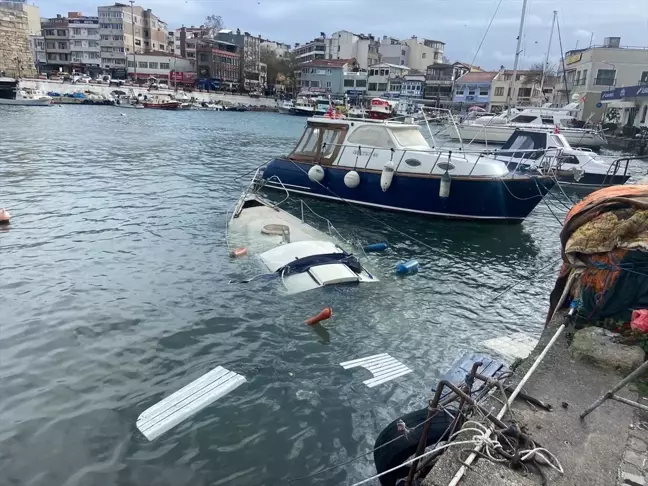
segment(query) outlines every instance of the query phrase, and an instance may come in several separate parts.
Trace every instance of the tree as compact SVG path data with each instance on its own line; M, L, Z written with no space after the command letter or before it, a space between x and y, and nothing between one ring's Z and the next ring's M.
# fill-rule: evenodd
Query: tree
M275 51L262 45L260 55L260 60L267 65L267 80L268 84L282 84L287 87L291 87L294 91L296 82L296 77L295 72L298 68L299 63L292 52L287 52L283 57L279 57Z
M538 87L539 88L543 78L543 71L544 63L534 63L525 75L523 85L528 86ZM544 69L544 76L545 82L548 77L555 76L557 71L556 66L550 62Z
M205 20L205 26L208 30L210 38L215 38L217 34L224 26L223 21L221 16L215 15L208 15Z

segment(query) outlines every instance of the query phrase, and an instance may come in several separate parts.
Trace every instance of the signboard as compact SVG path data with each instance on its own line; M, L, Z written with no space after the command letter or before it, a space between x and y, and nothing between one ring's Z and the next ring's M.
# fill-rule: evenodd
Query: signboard
M566 63L567 65L572 64L578 62L582 59L582 51L578 53L572 54L566 57Z
M174 82L188 84L193 84L197 78L197 74L194 72L173 72L173 71L169 73L169 81Z
M625 87L617 88L613 90L607 91L601 93L601 101L610 100L616 100L626 98L637 97L641 97L648 96L648 86L631 86Z

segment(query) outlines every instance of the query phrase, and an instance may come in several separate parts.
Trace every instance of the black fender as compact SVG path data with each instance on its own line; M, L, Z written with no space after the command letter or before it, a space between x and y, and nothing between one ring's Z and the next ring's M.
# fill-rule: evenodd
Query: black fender
M408 429L412 429L427 419L428 409L424 408L406 414L399 417L382 430L375 442L374 449L393 440L393 442L374 451L374 461L377 472L381 473L399 465L414 455L423 432L424 425L409 431L407 437L402 437L398 440L394 440L403 434L398 430L397 421L402 420ZM453 420L447 413L441 411L431 419L431 424L426 442L426 447L435 443L440 440L446 440L448 435L450 426ZM400 468L379 478L382 486L395 486L397 481L401 478L408 475L409 465ZM456 415L456 410L448 409L451 414Z

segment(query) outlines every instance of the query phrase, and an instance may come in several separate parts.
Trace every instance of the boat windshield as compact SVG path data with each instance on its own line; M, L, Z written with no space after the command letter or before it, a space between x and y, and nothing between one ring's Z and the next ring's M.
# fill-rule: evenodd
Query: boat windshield
M422 134L418 128L412 127L408 127L406 128L392 129L392 132L397 142L402 146L406 148L409 147L420 147L422 146L429 147L429 145Z
M367 126L359 126L348 138L349 144L379 148L390 149L395 147L386 128L381 126Z

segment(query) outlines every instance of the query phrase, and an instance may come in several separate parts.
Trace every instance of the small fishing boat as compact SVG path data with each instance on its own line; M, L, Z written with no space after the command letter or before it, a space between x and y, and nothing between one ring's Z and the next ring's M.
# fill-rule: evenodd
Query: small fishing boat
M294 104L292 100L285 100L280 103L277 103L277 107L278 113L283 114L291 114L291 109L294 108Z
M172 110L176 110L180 109L181 105L179 101L173 99L169 96L157 95L148 97L142 102L144 108L151 109Z
M608 186L625 184L631 176L628 173L630 158L618 158L608 161L590 150L578 149L573 148L562 132L551 133L544 130L533 130L526 129L515 131L509 139L499 150L495 151L493 157L506 163L509 169L516 171L534 171L553 174L560 184L569 186L574 188L595 189Z
M315 108L309 98L300 97L296 99L293 107L290 109L290 113L294 115L301 116L313 116L315 113Z
M20 89L19 85L19 81L13 78L0 77L0 105L29 106L49 106L52 102L52 98L44 94L37 90L25 89Z
M371 100L369 115L369 118L379 120L384 120L392 118L396 116L396 112L398 107L398 102L379 98L375 98Z
M228 224L228 243L231 248L236 244L245 245L231 251L232 256L247 254L257 255L266 272L241 282L246 283L260 279L276 279L281 281L288 293L292 294L332 285L366 283L379 281L364 268L357 257L343 249L343 244L339 238L334 237L332 231L328 234L321 232L262 197L255 191L246 191L236 204Z
M314 117L309 119L303 135L291 153L273 160L265 168L262 175L267 187L313 197L426 216L511 222L522 222L556 182L552 177L511 171L503 161L488 157L485 151L470 152L455 149L449 150L430 147L417 125L388 120L384 121Z

